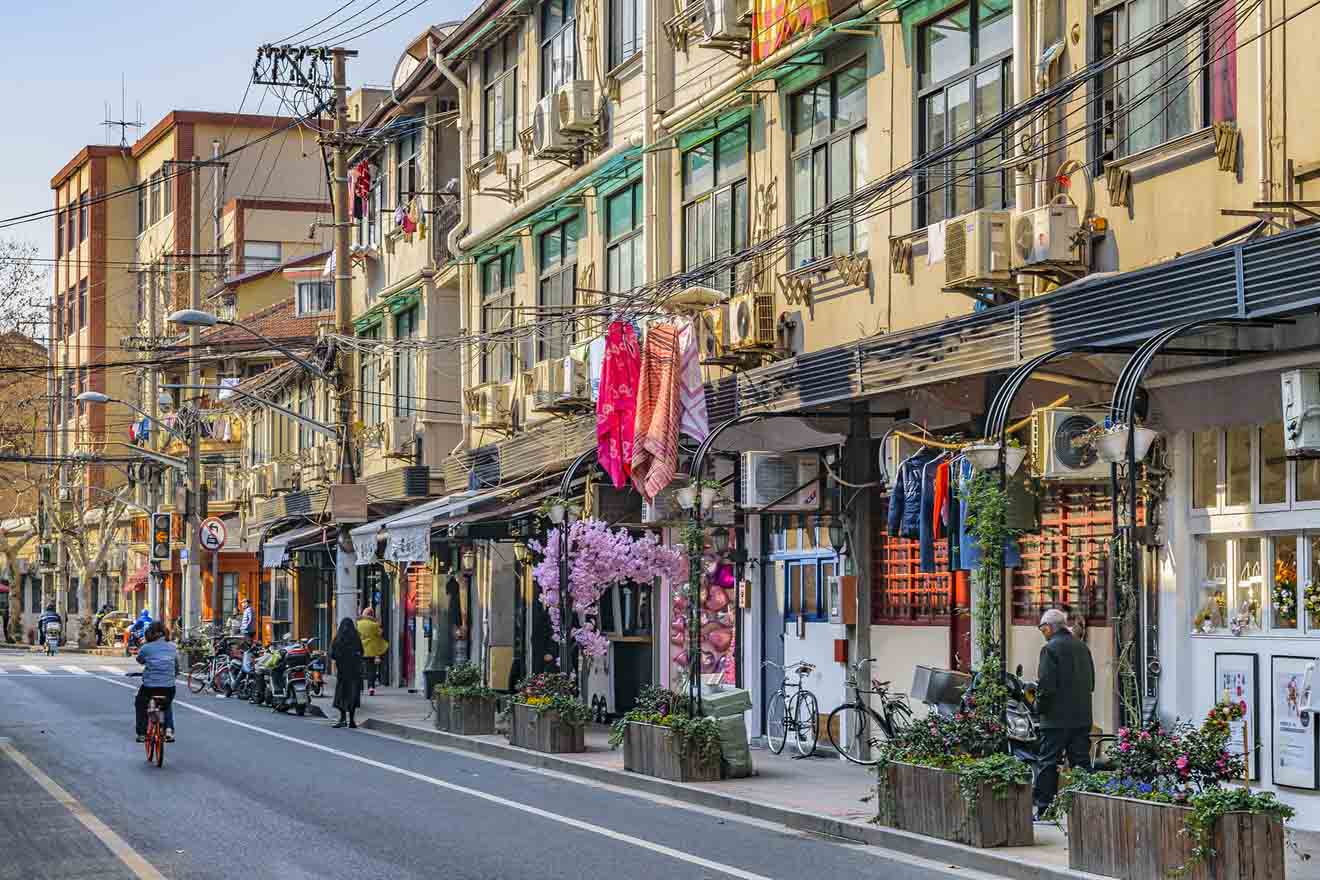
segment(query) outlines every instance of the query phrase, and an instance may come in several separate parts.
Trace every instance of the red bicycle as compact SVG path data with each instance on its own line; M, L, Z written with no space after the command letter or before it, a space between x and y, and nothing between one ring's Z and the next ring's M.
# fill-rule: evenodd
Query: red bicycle
M147 729L145 741L147 763L154 763L158 768L162 766L166 741L163 704L161 697L152 697L149 702L147 713Z

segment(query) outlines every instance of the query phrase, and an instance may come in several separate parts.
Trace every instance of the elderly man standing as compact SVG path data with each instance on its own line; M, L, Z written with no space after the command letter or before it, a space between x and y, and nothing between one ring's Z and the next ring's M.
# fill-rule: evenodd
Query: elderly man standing
M1039 658L1037 703L1041 716L1041 736L1036 779L1032 791L1038 818L1052 803L1058 790L1058 762L1065 752L1072 767L1090 769L1089 736L1092 724L1092 697L1095 681L1094 663L1089 648L1068 629L1064 611L1049 608L1043 615L1038 627L1046 639Z

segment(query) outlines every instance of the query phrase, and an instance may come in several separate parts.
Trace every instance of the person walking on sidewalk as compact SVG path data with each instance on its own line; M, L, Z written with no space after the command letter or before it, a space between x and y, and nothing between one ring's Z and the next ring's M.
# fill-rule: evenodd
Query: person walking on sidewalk
M388 648L388 641L383 638L380 624L376 619L374 607L367 607L363 611L356 624L365 660L364 677L368 679L369 695L373 696L380 671L381 659Z
M362 683L363 645L358 629L350 617L345 616L341 621L331 647L331 657L335 663L336 684L333 705L339 712L339 718L332 726L336 728L356 728L355 713L360 704Z
M1038 626L1046 640L1039 657L1037 702L1041 715L1041 735L1036 778L1032 791L1038 818L1050 807L1057 793L1059 760L1066 753L1071 767L1091 770L1089 736L1092 725L1092 697L1095 681L1094 661L1086 643L1075 637L1066 625L1067 617L1059 608L1045 611Z

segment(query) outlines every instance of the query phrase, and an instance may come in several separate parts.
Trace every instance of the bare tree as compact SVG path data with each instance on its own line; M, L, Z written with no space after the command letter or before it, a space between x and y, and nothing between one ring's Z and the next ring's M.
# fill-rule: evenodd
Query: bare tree
M70 575L78 578L78 604L80 620L89 621L96 611L91 605L91 581L102 574L111 547L128 543L121 534L128 526L123 516L130 504L125 496L108 493L88 499L88 503L61 501L48 484L39 487L49 515L52 536L58 538L68 552ZM78 626L79 646L90 647L95 639L91 626ZM74 498L83 494L74 489Z

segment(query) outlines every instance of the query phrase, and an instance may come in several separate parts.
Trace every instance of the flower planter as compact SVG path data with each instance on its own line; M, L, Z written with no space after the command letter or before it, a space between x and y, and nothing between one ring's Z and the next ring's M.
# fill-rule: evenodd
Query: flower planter
M705 761L691 747L685 755L680 754L677 736L672 729L659 725L631 722L625 726L623 748L625 770L677 782L717 781L721 778L720 761Z
M572 753L585 751L584 726L567 724L554 712L539 712L521 703L513 703L513 719L509 735L511 744L518 747L549 753Z
M1002 797L988 784L982 786L975 809L971 812L959 788L956 772L903 763L892 763L885 768L888 782L888 793L881 792L881 799L889 798L892 802L880 804L878 820L881 824L938 838L985 848L1005 846L1025 846L1033 844L1033 809L1030 785L1012 785Z
M435 713L435 727L439 730L466 736L489 734L495 733L495 716L498 702L493 698L473 697L451 697L441 696L434 699Z
M1190 808L1107 795L1080 792L1073 795L1068 818L1069 868L1130 880L1154 880L1168 876L1172 870L1188 862L1194 842L1182 832ZM1186 880L1281 880L1284 876L1284 827L1278 818L1263 814L1239 812L1226 814L1215 823L1213 847L1217 853L1212 861L1191 866Z

